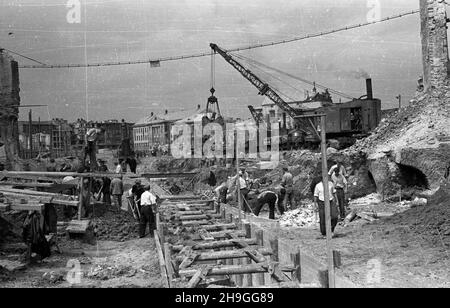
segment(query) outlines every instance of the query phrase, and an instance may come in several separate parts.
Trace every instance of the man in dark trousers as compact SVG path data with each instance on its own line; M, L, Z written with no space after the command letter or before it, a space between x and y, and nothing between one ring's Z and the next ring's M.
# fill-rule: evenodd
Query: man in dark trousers
M334 173L332 174L331 178L335 186L336 190L337 202L338 202L340 215L341 220L344 220L346 216L346 195L348 187L346 179L342 173L340 173L339 168L336 168Z
M122 179L122 177L117 177L112 180L110 186L110 193L112 194L113 198L113 202L116 207L120 210L122 206L122 198L124 191Z
M284 167L286 168L283 168L284 173L281 184L285 190L285 194L283 202L284 208L287 209L293 208L294 204L294 191L293 186L294 182L293 180L293 176L288 170L288 168ZM289 202L289 207L288 205Z
M144 188L141 183L141 180L136 180L135 183L132 188L132 193L135 197L135 202L140 212L141 206L141 201L140 203L141 196L144 192L145 191Z
M145 233L147 224L149 224L149 231L151 235L156 228L156 223L155 214L156 210L157 200L156 196L150 192L150 184L144 187L144 191L141 196L141 212L139 227L139 237L144 238L146 234Z
M323 181L321 181L315 186L314 195L315 204L317 208L319 213L320 227L320 231L323 236L327 236L326 235L325 198L324 188ZM332 181L328 179L330 207L332 235L334 238L334 231L338 221L338 214L337 207L335 203L336 197L336 190Z
M277 202L279 201L278 195L274 192L270 191L267 191L260 193L256 199L250 201L251 205L254 209L254 215L259 216L261 209L267 204L269 207L269 219L275 220L275 205L276 207L277 205L281 215L285 214L284 213L284 209L281 202Z

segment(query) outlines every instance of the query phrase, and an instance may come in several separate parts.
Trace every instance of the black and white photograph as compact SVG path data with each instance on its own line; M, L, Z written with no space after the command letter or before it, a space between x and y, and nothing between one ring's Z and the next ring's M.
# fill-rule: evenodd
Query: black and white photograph
M449 48L450 2L441 0L0 0L0 289L36 288L67 289L165 289L158 297L167 304L193 304L197 306L236 304L279 305L301 295L295 289L443 289L450 288L450 67Z

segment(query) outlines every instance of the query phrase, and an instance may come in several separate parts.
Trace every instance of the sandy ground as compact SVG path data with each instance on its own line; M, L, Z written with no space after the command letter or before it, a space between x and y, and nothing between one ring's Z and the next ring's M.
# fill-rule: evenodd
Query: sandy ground
M364 211L372 211L387 213L396 213L390 218L383 218L371 223L361 219L355 221L346 226L340 223L336 229L337 237L332 241L333 249L341 251L343 264L342 269L343 274L359 287L385 287L389 288L400 287L428 287L433 288L450 287L450 247L446 238L441 241L439 235L431 236L427 233L412 232L410 224L404 225L398 224L399 215L405 215L409 209L404 203L392 203L380 202L371 196L353 202L352 209L356 209L362 206L365 202L370 201L371 205L364 204ZM280 237L291 242L293 246L300 246L305 253L321 260L326 265L326 240L321 238L318 223L311 226L302 228L282 227L278 230ZM268 212L263 212L260 217L268 218Z
M17 270L0 281L0 287L17 288L15 287L28 288L36 287L51 288L75 287L80 288L119 288L126 287L153 288L164 287L160 276L159 267L154 241L150 237L145 239L133 240L122 243L107 241L100 241L95 245L84 244L78 241L61 241L60 246L62 254L55 253L50 257L39 263L21 270ZM79 266L79 271L74 265Z

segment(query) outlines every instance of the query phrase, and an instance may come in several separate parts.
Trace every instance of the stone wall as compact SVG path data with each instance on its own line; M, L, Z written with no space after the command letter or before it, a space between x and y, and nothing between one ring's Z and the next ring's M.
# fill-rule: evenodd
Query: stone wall
M420 0L422 49L423 57L424 85L426 90L435 88L436 89L442 88L447 82L448 74L449 70L447 29L446 24L446 5L444 0Z
M18 152L18 118L19 110L17 106L20 104L19 87L19 78L18 63L9 55L5 51L0 49L0 145L3 149L6 155L6 160L5 164L6 168L11 168L14 160L16 159Z

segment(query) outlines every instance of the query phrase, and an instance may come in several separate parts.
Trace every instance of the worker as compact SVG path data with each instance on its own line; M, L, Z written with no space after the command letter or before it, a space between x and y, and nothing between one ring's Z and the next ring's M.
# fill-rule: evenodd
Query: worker
M283 167L284 174L281 183L282 187L285 189L285 193L283 203L285 209L290 209L294 207L294 192L293 183L294 185L293 179L293 175L289 172L287 167Z
M57 170L56 171L56 166L55 159L51 158L50 161L49 165L47 167L47 171L50 172L56 172Z
M260 213L262 208L267 204L269 207L269 219L275 220L275 206L277 205L281 215L285 214L284 213L284 209L282 205L279 201L278 195L275 192L271 191L266 191L259 194L256 199L252 200L251 204L254 209L253 213L258 217Z
M331 176L335 171L335 169L338 169L340 174L342 174L346 179L348 176L345 166L341 163L343 162L338 162L337 164L333 165L329 171L328 175Z
M121 172L123 173L127 173L127 164L126 160L120 159L119 161L121 168Z
M336 168L334 173L332 174L331 178L334 184L336 191L336 195L339 208L340 216L340 220L344 220L346 216L346 209L345 211L346 203L346 195L348 188L347 181L345 177L345 176L340 173L339 168Z
M114 206L119 210L121 209L122 205L122 198L124 191L122 179L122 177L116 177L111 181L110 188L111 195L112 193Z
M97 169L96 152L97 151L96 147L96 143L98 139L99 134L105 131L103 130L105 129L101 129L99 124L97 124L95 128L92 128L88 130L85 136L86 142L85 153L83 162L84 162L86 161L86 157L89 156L91 170L93 170Z
M242 171L240 171L239 174L239 176L237 180L239 181L239 186L240 192L242 199L242 211L243 209L246 213L250 213L252 211L251 210L248 206L247 202L248 198L249 190L247 185L247 181L244 179L244 175Z
M106 166L106 162L103 160L98 160L99 166L99 171L102 172L108 172L108 167Z
M144 191L141 196L141 205L139 229L139 237L144 239L147 223L149 224L149 229L151 235L153 232L156 228L155 224L156 224L155 214L157 209L157 199L155 195L150 192L150 185L144 186Z
M321 181L315 186L314 193L314 200L317 211L318 209L319 215L320 227L320 231L323 236L326 236L326 231L325 208L325 197L323 181ZM332 234L334 238L334 231L337 224L338 218L337 210L336 205L334 201L336 198L336 191L333 183L329 178L328 181L329 189L330 211Z
M109 206L111 205L111 179L108 177L103 177L102 180L102 187L100 192L102 193L103 197L102 199L103 203Z
M222 204L227 204L228 182L224 182L214 190L215 194L219 204L224 203Z
M216 186L217 182L216 177L213 171L211 169L208 180L208 185L212 187Z
M114 164L115 166L115 173L117 174L121 174L122 172L122 168L119 162L115 162Z
M144 188L141 183L141 180L137 179L132 187L132 192L135 198L135 203L140 212L141 207L141 203L140 202L141 196L144 192L145 191Z
M136 159L132 157L133 158L127 158L127 163L129 166L130 167L130 171L135 174L136 174L137 163Z

